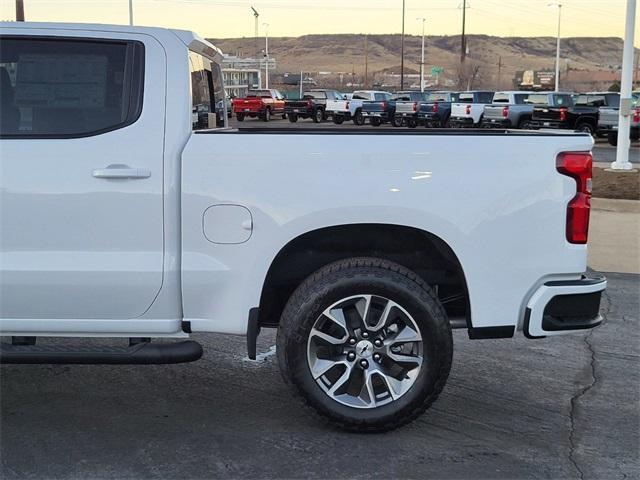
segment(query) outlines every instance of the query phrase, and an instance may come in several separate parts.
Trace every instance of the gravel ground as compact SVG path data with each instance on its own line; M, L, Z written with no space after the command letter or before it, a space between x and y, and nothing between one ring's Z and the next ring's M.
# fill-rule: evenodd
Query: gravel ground
M1 477L5 479L32 478L171 478L475 478L636 478L640 477L639 357L640 353L639 312L640 275L609 274L609 288L601 306L608 322L590 333L533 341L520 337L509 340L468 340L464 331L456 331L454 362L448 383L436 404L412 425L383 435L346 434L319 423L293 400L281 380L273 354L274 332L267 330L260 336L258 361L247 361L243 337L198 335L206 350L203 359L193 364L166 366L4 366L0 368L0 431Z

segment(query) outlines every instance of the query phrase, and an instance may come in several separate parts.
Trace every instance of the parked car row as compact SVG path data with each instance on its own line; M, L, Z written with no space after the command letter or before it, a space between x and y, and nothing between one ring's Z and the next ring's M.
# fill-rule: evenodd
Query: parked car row
M458 92L444 91L402 91L394 93L376 90L361 90L349 95L332 89L314 89L304 92L301 99L287 100L277 89L251 91L247 97L233 100L233 111L240 122L247 117L256 117L268 122L276 114L294 123L301 119L310 119L317 124L327 120L339 125L349 120L360 126L367 122L376 127L389 122L393 127L464 128L566 129L580 131L599 136L606 136L612 145L617 144L617 129L620 95L612 92L594 92L583 94L567 92L491 91L482 90ZM634 92L634 113L632 119L631 139L637 139L640 135L640 92Z

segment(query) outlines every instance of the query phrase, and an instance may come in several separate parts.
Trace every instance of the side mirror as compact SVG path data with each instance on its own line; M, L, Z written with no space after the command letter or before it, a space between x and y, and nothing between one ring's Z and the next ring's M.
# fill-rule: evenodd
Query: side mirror
M343 95L343 100L347 100L348 99L347 95Z

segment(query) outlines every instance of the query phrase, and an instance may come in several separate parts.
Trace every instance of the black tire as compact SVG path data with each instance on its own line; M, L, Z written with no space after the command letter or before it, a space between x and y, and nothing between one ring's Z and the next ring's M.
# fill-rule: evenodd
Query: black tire
M285 381L302 402L330 423L344 429L361 432L373 432L388 431L410 422L422 413L435 401L445 384L451 367L453 344L450 324L442 306L432 289L413 272L393 262L375 258L351 258L327 265L310 276L298 287L290 298L282 314L277 336L277 354L281 372ZM364 293L383 296L399 304L413 317L421 335L424 355L423 364L412 385L402 396L388 403L371 408L357 408L348 406L335 400L322 390L313 378L307 360L307 343L311 329L321 312L340 299Z
M244 121L245 117L244 113L236 113L236 117L237 121L242 122Z
M531 128L531 119L527 118L521 120L520 121L517 128L519 129L530 130Z
M391 120L391 123L393 127L401 127L403 123L403 121L402 117L401 117L394 115Z
M416 120L412 118L408 118L410 119L407 119L407 127L410 128L416 128L418 125Z
M371 125L377 127L379 127L382 123L382 119L379 117L371 117L370 122Z
M298 115L294 113L289 113L288 116L289 122L294 123L296 123L298 120Z
M608 143L612 146L617 146L618 142L618 136L617 132L612 132L607 135L607 137Z
M333 123L338 125L343 123L344 121L344 117L339 115L334 115L333 118Z
M269 122L271 119L271 110L268 108L267 108L262 116L262 120L265 122Z
M577 131L584 133L588 133L593 136L594 134L595 129L594 128L591 124L586 122L581 122L583 123L578 124L576 128Z
M285 119L287 119L287 115L286 113L282 113L282 117L283 121Z
M358 126L361 126L365 124L365 118L362 114L361 110L357 110L354 115L353 119L353 123Z
M321 123L324 119L324 114L323 109L319 108L313 112L313 114L312 119L314 123Z

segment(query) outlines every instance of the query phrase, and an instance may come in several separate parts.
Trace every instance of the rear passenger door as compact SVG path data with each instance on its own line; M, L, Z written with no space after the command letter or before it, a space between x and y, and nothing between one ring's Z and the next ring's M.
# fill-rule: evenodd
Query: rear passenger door
M149 36L99 32L89 38L85 32L26 29L1 28L0 71L2 102L0 178L0 315L4 331L48 330L42 319L65 319L52 325L52 330L77 331L89 319L128 319L142 316L153 302L162 285L163 267L163 151L166 65L161 45Z

